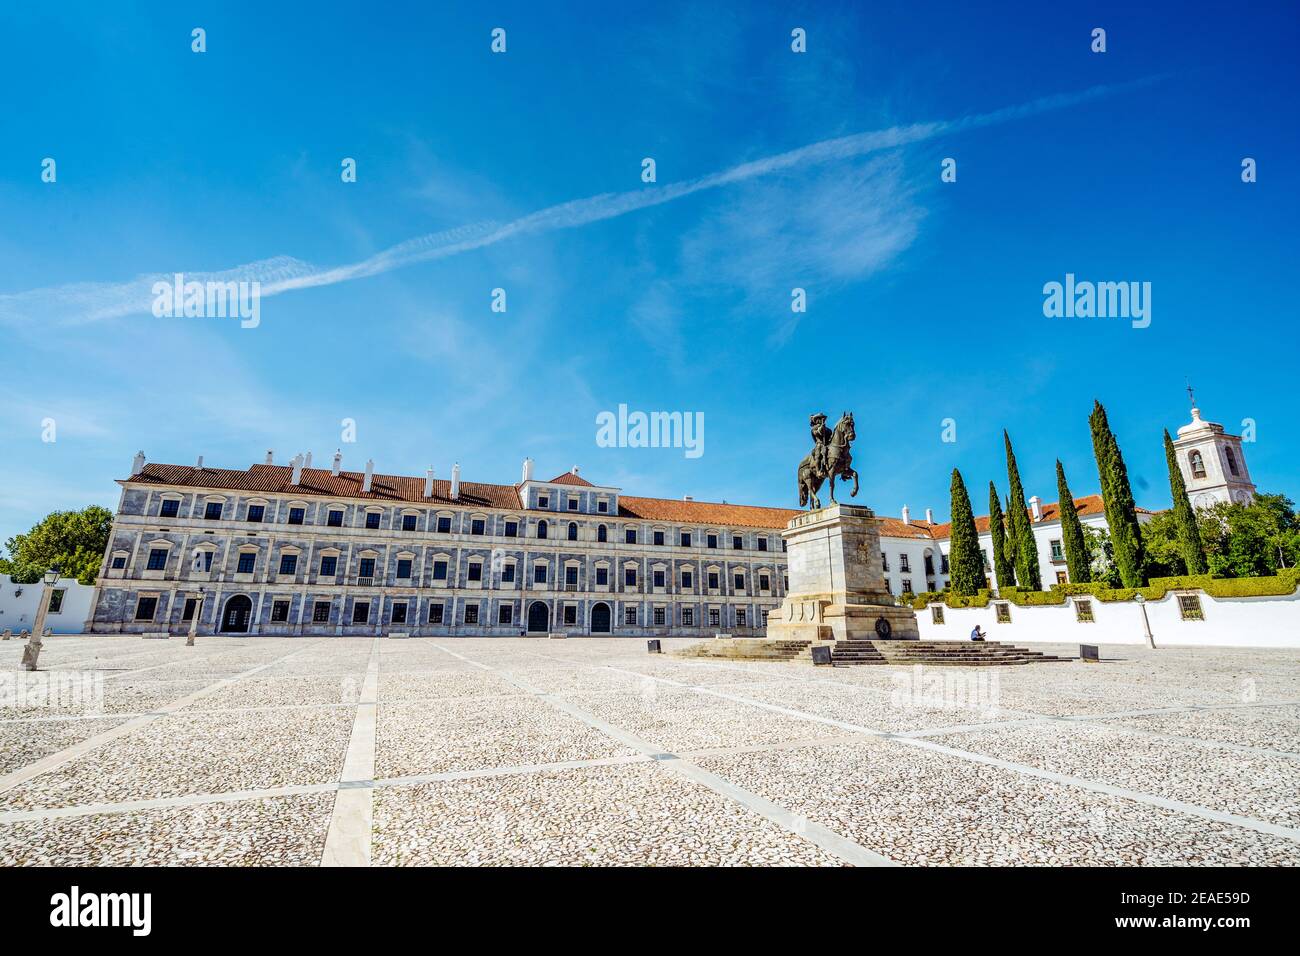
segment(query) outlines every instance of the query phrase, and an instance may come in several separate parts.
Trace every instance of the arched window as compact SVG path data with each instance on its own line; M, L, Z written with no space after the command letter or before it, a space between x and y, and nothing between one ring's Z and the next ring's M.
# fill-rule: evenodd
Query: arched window
M602 543L607 542L607 529L605 525L602 524L598 526L597 533L597 540Z
M576 522L571 522L568 524L567 535L568 540L573 541L578 540L578 528Z
M1232 449L1230 448L1225 448L1226 459L1230 471L1233 476L1239 476L1239 472L1236 458Z
M1205 478L1207 474L1201 452L1194 450L1189 453L1189 461L1193 477L1196 478Z
M537 527L537 538L542 539L547 538L547 533L548 529L546 520L539 520Z

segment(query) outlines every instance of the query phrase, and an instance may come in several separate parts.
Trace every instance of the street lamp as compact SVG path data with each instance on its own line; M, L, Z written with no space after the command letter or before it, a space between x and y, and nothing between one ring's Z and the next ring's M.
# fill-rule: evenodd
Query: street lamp
M54 564L44 573L43 578L46 588L39 601L37 615L32 634L24 650L22 661L23 668L28 671L36 671L42 646L42 636L48 611L53 594L53 589L60 579L61 570L58 564Z
M186 646L194 646L197 629L203 608L205 590L202 584L198 589L198 595L186 643Z
M1137 593L1134 599L1141 609L1143 619L1145 635L1150 648L1155 649L1153 635L1150 627L1149 620L1145 607L1146 599L1141 593Z

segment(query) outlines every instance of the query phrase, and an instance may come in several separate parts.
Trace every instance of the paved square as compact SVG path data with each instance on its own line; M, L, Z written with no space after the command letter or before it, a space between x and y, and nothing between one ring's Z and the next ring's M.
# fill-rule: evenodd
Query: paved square
M0 865L65 864L414 865L591 865L1300 864L1300 655L1293 651L1104 647L1105 663L1048 663L1006 668L813 668L796 664L691 660L647 654L643 640L200 638L197 647L133 637L47 638L38 683L17 672L22 642L0 642L0 784ZM100 693L69 694L73 680Z

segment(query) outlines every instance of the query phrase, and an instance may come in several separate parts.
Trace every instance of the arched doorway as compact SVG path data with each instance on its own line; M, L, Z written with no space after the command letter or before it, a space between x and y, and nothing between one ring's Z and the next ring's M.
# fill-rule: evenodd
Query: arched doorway
M591 614L591 633L611 633L611 611L608 604L601 602L596 604L592 607Z
M544 633L549 632L549 610L545 602L535 601L529 607L527 623L527 631L535 633Z
M242 595L234 595L227 603L220 622L220 631L224 633L248 633L249 625L252 609L252 603L249 597Z

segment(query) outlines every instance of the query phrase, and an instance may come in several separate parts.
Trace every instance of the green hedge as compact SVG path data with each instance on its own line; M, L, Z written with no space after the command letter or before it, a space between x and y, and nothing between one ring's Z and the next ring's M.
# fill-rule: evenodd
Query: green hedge
M1172 590L1200 590L1216 598L1231 598L1261 596L1287 596L1295 593L1300 584L1300 568L1290 568L1272 576L1233 578L1214 578L1208 575L1184 576L1152 579L1145 588L1112 588L1098 583L1056 584L1048 591L1031 591L1013 587L1000 589L996 598L1018 606L1059 606L1065 604L1067 596L1089 595L1103 602L1131 601L1140 593L1146 600L1161 600ZM993 596L991 591L982 588L975 596L961 596L949 591L923 593L906 600L915 609L920 610L932 603L941 602L951 608L986 607Z

